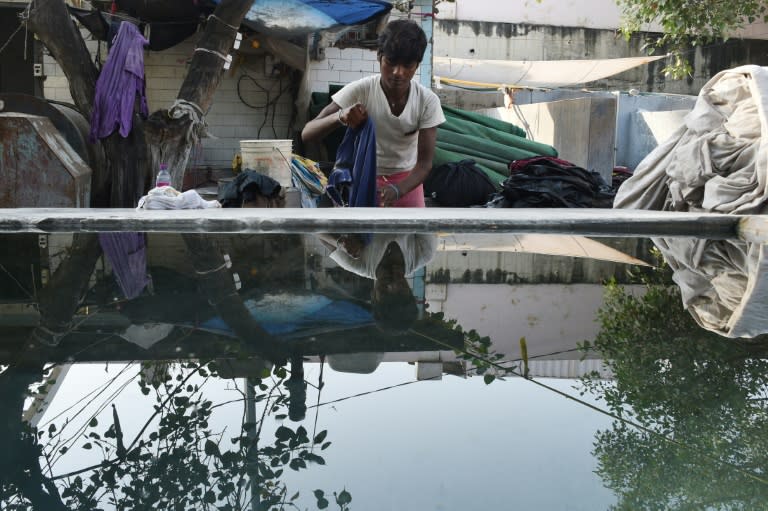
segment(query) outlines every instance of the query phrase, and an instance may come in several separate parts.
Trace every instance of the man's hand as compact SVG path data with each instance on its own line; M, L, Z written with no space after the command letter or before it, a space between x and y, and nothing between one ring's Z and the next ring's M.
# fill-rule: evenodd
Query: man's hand
M355 259L359 258L361 253L364 246L363 240L357 235L354 234L350 235L343 235L339 237L337 241L339 246L351 257Z
M400 199L402 195L400 189L397 184L393 183L386 183L379 191L381 206L385 207L389 207L393 206L396 201Z
M343 124L355 129L362 125L368 119L366 107L358 102L357 104L353 105L348 108L340 110L338 115L340 120Z

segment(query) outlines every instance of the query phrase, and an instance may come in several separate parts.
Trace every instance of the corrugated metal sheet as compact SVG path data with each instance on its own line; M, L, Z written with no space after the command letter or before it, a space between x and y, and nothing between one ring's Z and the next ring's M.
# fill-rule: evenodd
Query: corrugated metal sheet
M529 372L531 377L538 378L555 378L576 379L592 372L597 372L602 379L613 379L612 373L603 365L603 361L599 359L581 360L537 360L529 362Z
M7 208L40 207L68 207L81 208L90 206L91 168L72 148L48 119L38 116L16 113L0 113L0 207Z

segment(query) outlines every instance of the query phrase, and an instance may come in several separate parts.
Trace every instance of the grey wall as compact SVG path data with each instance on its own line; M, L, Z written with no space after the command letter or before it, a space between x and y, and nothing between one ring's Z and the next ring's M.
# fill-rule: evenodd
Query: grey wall
M595 59L643 56L645 36L636 36L627 41L614 30L608 30L508 23L438 20L434 24L434 55L462 58L521 60ZM734 40L693 51L689 56L694 67L693 77L682 80L669 80L664 77L662 70L666 63L662 60L617 75L613 78L587 84L590 89L623 90L635 89L646 91L696 95L709 78L719 71L745 64L768 65L768 41L762 40Z

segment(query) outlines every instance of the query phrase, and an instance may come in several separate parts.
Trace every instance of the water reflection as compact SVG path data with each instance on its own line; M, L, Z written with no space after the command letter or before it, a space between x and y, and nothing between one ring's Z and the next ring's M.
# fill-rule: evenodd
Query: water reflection
M730 340L700 327L682 306L681 292L646 240L602 240L442 235L297 236L151 235L127 248L129 256L147 262L119 275L117 258L105 255L97 235L5 236L0 261L0 384L4 456L0 462L0 502L9 509L111 509L120 508L269 509L510 508L510 489L522 505L542 509L750 509L762 506L765 481L763 476L765 344L761 338ZM445 461L454 456L481 458L488 470L472 473ZM134 297L126 278L147 284ZM483 489L469 499L461 484ZM548 459L569 460L556 468Z

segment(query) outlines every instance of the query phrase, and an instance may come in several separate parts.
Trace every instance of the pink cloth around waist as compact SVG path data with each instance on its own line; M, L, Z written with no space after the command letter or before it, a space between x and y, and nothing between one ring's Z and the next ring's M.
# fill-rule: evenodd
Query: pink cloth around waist
M400 197L400 199L394 203L392 207L417 207L424 208L425 204L423 186L421 184L408 193ZM410 171L406 171L382 176L377 176L377 190L380 191L389 184L398 184L409 176ZM381 206L381 198L378 192L377 197L378 206Z

